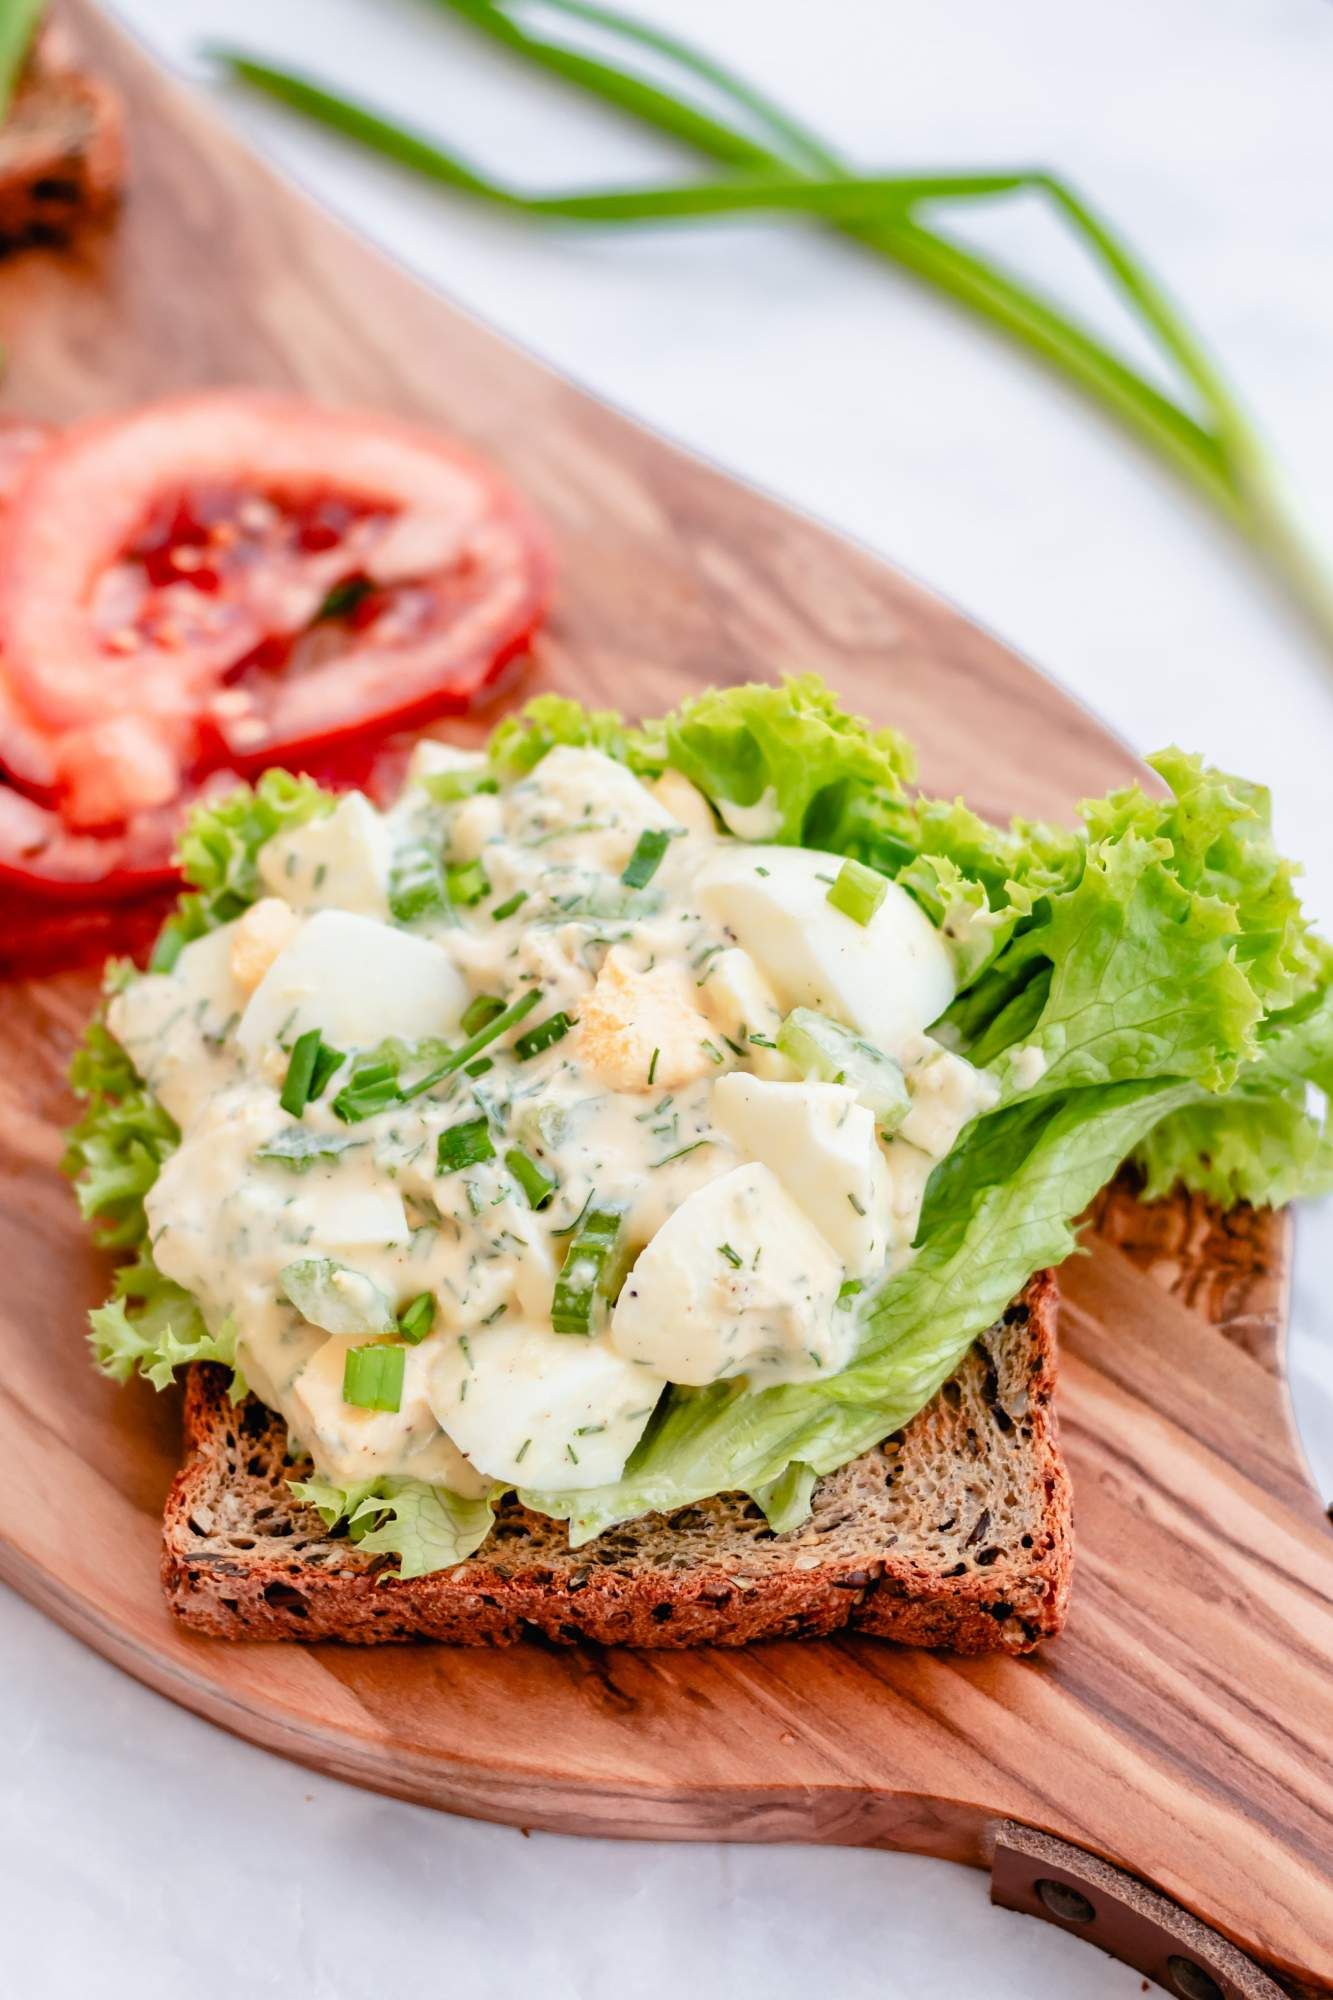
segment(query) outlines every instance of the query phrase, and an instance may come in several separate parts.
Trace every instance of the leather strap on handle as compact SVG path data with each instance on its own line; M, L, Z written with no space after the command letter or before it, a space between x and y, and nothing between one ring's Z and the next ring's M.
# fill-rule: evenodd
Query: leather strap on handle
M1288 2000L1288 1993L1245 1954L1193 1916L1134 1877L1064 1841L1013 1822L1002 1822L996 1832L990 1895L994 1903L1039 1918L1086 1940L1140 1971L1177 2000Z

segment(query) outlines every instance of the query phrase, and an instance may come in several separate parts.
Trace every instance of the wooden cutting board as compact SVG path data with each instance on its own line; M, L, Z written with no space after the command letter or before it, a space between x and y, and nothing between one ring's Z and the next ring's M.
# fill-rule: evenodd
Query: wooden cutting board
M0 992L0 1575L126 1670L226 1728L340 1777L454 1811L578 1833L879 1844L987 1866L1001 1821L1040 1829L1131 1871L1287 1977L1333 1992L1333 1677L1333 1547L1294 1441L1280 1361L1290 1237L1285 1219L1182 1202L1144 1209L1120 1192L1105 1202L1087 1256L1066 1267L1061 1417L1077 1493L1078 1569L1069 1631L1036 1658L960 1661L849 1639L687 1655L519 1647L504 1653L225 1646L174 1629L157 1593L158 1511L178 1454L175 1398L102 1383L85 1362L81 1317L105 1286L58 1171L67 1054L93 1001L93 981L73 976ZM405 277L276 180L118 35L80 13L89 52L131 107L133 196L114 233L68 254L33 252L0 269L0 326L10 359L3 404L57 420L199 383L266 382L435 419L500 460L552 523L561 559L558 603L533 681L649 713L705 682L817 667L858 707L917 739L927 786L965 793L983 812L1067 815L1076 799L1136 775L1134 760L1094 719L981 630L866 553L698 464L584 395Z

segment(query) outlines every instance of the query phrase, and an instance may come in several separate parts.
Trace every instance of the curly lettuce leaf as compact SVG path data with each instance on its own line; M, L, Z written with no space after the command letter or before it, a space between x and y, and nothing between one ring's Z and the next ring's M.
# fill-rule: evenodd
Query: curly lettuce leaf
M385 1477L342 1488L313 1474L310 1479L288 1482L294 1495L317 1509L328 1528L346 1521L349 1537L367 1552L398 1557L399 1575L405 1579L457 1566L485 1542L495 1520L492 1498L467 1498L411 1478Z
M189 815L176 853L184 878L195 893L183 895L159 936L150 961L150 970L168 971L184 945L238 916L265 892L256 867L259 852L268 839L334 810L336 795L320 787L313 779L276 768L264 772L254 787L242 784L218 800L198 804Z

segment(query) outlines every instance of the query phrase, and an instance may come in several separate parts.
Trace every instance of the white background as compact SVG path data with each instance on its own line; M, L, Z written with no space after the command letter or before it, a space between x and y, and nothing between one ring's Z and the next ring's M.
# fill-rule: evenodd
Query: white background
M1283 840L1309 864L1309 892L1325 926L1333 926L1328 760L1333 743L1333 668L1219 530L1095 416L986 334L886 270L808 232L762 224L626 234L548 232L435 195L268 110L229 96L226 108L268 153L429 279L612 401L872 544L961 603L1091 704L1141 750L1176 738L1275 786ZM324 1781L221 1735L124 1679L10 1596L0 1596L7 1704L0 1742L0 1892L12 1989L34 1999L180 2000L299 1992L309 2000L442 1991L577 2000L786 2000L832 1990L846 2000L1137 1996L1139 1978L1051 1930L988 1908L983 1877L924 1860L849 1851L642 1847L566 1841L450 1820ZM655 0L658 18L744 66L868 166L1048 164L1073 177L1123 228L1194 314L1273 441L1310 518L1327 537L1333 520L1332 8L1321 0L1129 0L1109 9L994 0ZM199 43L222 36L356 87L522 184L573 185L682 172L671 153L497 56L420 0L120 0L121 12L167 60L202 78ZM1302 1219L1293 1369L1304 1431L1325 1492L1333 1492L1333 1232L1327 1215ZM1118 316L1050 224L1020 205L969 226L1113 328Z

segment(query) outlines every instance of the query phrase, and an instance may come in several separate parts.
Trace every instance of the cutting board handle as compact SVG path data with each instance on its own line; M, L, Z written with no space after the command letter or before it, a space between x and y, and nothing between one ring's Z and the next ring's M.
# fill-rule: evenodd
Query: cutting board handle
M997 1830L992 1864L991 1899L995 1904L1041 1919L1082 1938L1141 1972L1178 2000L1287 2000L1287 1996L1255 1962L1187 1911L1127 1873L1065 1841L1014 1822L1003 1822Z

